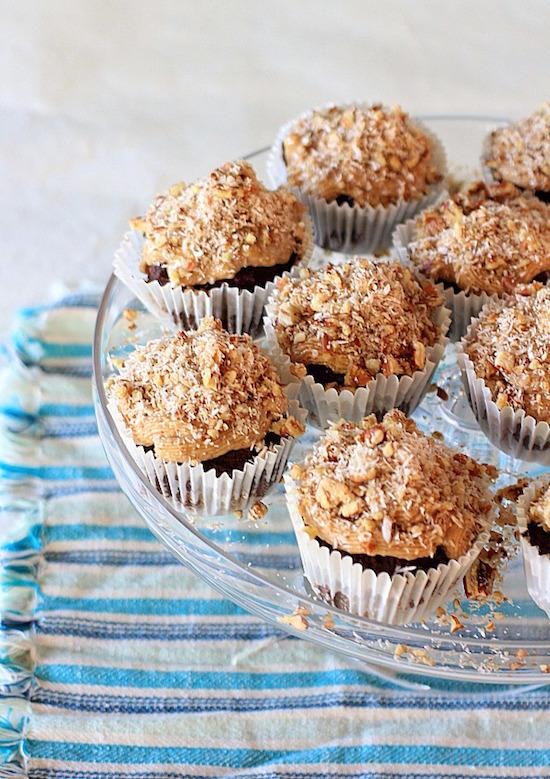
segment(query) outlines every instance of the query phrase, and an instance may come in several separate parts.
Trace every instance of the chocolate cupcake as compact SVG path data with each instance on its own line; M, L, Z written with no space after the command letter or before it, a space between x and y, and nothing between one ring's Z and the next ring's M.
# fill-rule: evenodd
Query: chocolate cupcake
M496 129L487 137L482 153L482 165L486 181L505 181L510 182L526 190L534 191L546 202L550 202L550 102L545 102L533 114L507 126Z
M271 192L261 184L249 163L242 161L224 164L205 178L189 185L179 184L157 197L144 217L133 221L134 231L127 235L115 258L115 273L153 313L162 318L170 317L178 326L194 329L205 315L217 316L229 331L257 336L260 332L264 304L275 279L297 265L309 261L313 247L311 224L303 206L285 187Z
M550 372L549 349L550 319L550 287L537 283L516 289L513 295L491 301L484 306L478 318L473 320L465 336L459 344L457 356L466 393L475 416L481 428L494 445L512 456L526 460L550 464Z
M412 265L435 282L443 282L445 289L445 300L453 315L451 336L455 341L464 334L472 317L477 315L490 298L513 292L517 286L546 276L550 268L550 207L528 193L524 193L508 183L487 186L480 182L473 182L467 189L445 200L435 207L427 210L414 220L397 227L394 236L394 249L401 260Z
M547 474L532 482L518 499L518 524L521 535L521 543L527 586L530 596L541 609L550 617L550 476Z
M267 306L265 329L268 342L273 351L289 358L294 364L294 372L301 377L300 402L310 413L309 421L322 428L341 418L358 421L370 413L382 414L393 406L412 413L423 397L434 371L444 352L449 316L439 292L431 282L419 278L409 269L396 262L378 262L356 258L342 265L330 265L316 272L308 269L281 279Z
M320 597L346 610L387 623L404 623L423 619L444 603L475 560L488 537L494 514L494 503L490 487L497 474L492 466L483 465L424 434L399 410L391 410L380 423L371 415L357 424L341 421L329 428L302 464L292 466L285 478L289 510L298 541L306 578Z
M331 250L371 252L389 245L393 229L397 223L409 218L435 200L442 190L446 170L445 155L440 143L427 128L398 107L387 108L379 104L354 104L342 106L333 105L307 112L281 129L272 148L268 166L272 183L277 186L287 182L308 207L315 226L316 243Z
M152 341L138 348L128 357L120 371L108 384L109 406L129 449L141 468L163 495L186 507L202 509L211 514L247 507L251 499L260 498L279 480L291 450L294 437L303 433L305 414L294 400L296 385L285 386L291 378L283 361L276 367L247 335L229 335L218 321L205 317L197 329Z

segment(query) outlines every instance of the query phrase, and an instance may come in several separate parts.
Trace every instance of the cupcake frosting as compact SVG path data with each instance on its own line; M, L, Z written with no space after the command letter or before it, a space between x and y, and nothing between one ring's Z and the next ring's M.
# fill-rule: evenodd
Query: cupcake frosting
M276 369L265 354L245 335L229 335L217 320L205 318L196 331L181 332L173 336L151 341L142 347L138 347L126 360L118 376L112 379L108 389L137 445L154 446L157 457L172 462L200 462L218 457L230 451L255 447L270 430L282 436L296 435L303 431L301 424L287 415L288 401Z
M527 509L527 519L543 528L546 532L550 533L550 484L544 483L537 492Z
M456 559L469 550L491 513L493 502L490 486L496 477L496 470L448 447L418 430L415 423L398 410L391 410L379 424L373 414L357 425L343 420L332 426L306 458L302 466L293 466L291 473L298 486L299 509L309 535L327 542L335 549L353 554L383 555L410 560L433 556L440 546L450 559Z
M251 165L243 161L227 163L213 171L205 178L189 185L179 183L157 197L142 220L134 220L133 225L143 230L145 238L140 269L143 273L156 266L165 269L170 281L176 285L195 286L214 283L219 280L232 278L244 267L265 267L288 263L294 256L299 259L307 239L304 207L290 192L283 188L273 191L266 189L258 179Z
M536 198L529 193L525 193L510 182L498 182L489 185L479 179L470 182L461 189L435 206L425 209L415 220L415 235L418 239L430 236L434 236L455 225L457 219L472 212L481 206L490 202L511 204L524 211L539 211L542 216L546 214L545 206Z
M419 199L426 194L431 186L443 178L434 161L430 139L400 107L388 108L376 104L366 108L355 106L344 107L332 106L311 112L297 121L283 142L283 150L289 184L307 193L330 202L350 202L359 206L387 206L401 200Z
M527 189L550 192L550 102L545 102L541 107L529 116L510 125L496 130L490 136L487 154L484 164L491 169L493 176L497 179L509 181Z
M489 199L470 211L454 201L449 201L437 211L420 218L419 225L421 238L408 246L410 259L419 270L432 279L453 284L466 292L494 294L511 293L518 285L530 282L540 274L550 271L550 207L532 197L518 197L502 202ZM436 232L436 225L442 226L447 225L441 232Z
M475 374L486 382L498 408L509 406L517 410L521 409L538 421L550 421L550 288L537 283L517 290L509 299L492 301L484 307L477 322L472 325L463 341L463 349L474 365Z
M379 373L390 375L412 375L415 371L424 369L427 349L436 343L441 334L435 319L443 301L433 284L418 278L408 269L396 262L374 262L364 259L356 258L350 262L339 265L330 265L319 271L302 270L299 277L288 276L279 280L274 305L273 325L280 348L295 362L305 366L320 365L343 377L343 386L350 388L365 386Z

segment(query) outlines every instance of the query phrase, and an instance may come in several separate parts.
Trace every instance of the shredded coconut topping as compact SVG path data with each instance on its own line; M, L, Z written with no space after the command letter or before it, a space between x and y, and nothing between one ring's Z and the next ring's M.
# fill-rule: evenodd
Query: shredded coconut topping
M287 276L279 280L274 300L275 308L274 327L280 347L295 362L304 365L323 365L344 376L344 386L351 388L366 386L380 371L385 375L411 375L425 366L427 349L435 344L441 333L436 321L438 311L444 301L432 283L418 278L408 269L396 262L374 262L356 257L350 262L340 265L329 265L318 271L302 270L299 278Z
M181 332L173 336L151 341L133 351L109 387L109 393L115 400L136 444L146 446L154 445L157 457L172 462L190 461L194 463L215 458L229 451L253 447L261 442L270 430L282 436L300 434L304 429L296 419L287 416L288 401L275 367L247 335L231 335L223 330L220 321L205 317L196 331Z
M140 269L145 272L149 266L164 266L172 283L185 286L212 284L217 280L233 278L241 268L286 264L294 252L299 260L306 240L305 207L284 187L274 191L267 190L257 178L251 165L243 161L227 163L193 184L178 184L156 198L141 224L146 237Z
M528 513L529 519L542 527L548 532L550 532L550 485L543 485L535 496L528 509Z
M453 284L466 292L500 294L512 292L518 285L530 282L540 274L550 270L550 206L531 196L519 196L499 202L489 198L471 210L470 203L451 199L417 220L418 233L421 237L409 246L410 258L422 273L435 280ZM446 229L436 230L444 225Z
M472 326L463 341L464 349L472 362L477 376L484 379L498 407L510 406L514 409L522 409L537 420L550 422L550 287L535 283L527 287L519 288L509 300L492 301L484 307L479 317L479 321Z
M469 550L480 530L489 520L494 500L489 487L497 475L496 470L448 447L418 430L415 423L398 410L391 410L379 424L373 414L359 424L343 421L334 424L308 455L303 465L294 467L291 473L298 483L299 509L309 533L320 538L335 548L349 553L392 556L411 560L434 555L438 547L442 547L450 559L456 559Z
M313 112L297 121L283 143L283 148L289 182L292 186L330 202L342 198L361 206L389 205L401 200L417 199L427 194L430 186L440 181L442 176L435 166L430 139L399 106L387 109L378 103L369 108L333 106Z
M512 182L523 188L550 192L550 102L545 102L541 107L528 117L506 127L495 130L491 135L489 145L489 158L484 163L491 169L495 178Z
M492 201L512 205L516 204L520 208L527 207L536 211L540 209L542 214L546 213L544 205L539 200L529 193L525 193L509 182L500 182L489 185L480 180L475 180L470 182L451 196L434 206L424 210L415 220L415 235L417 239L437 235L446 229L454 226L458 218L462 215L467 215L481 206Z

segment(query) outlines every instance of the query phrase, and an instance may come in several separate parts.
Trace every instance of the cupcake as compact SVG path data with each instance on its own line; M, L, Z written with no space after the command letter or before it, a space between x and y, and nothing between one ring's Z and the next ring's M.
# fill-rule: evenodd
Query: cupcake
M542 106L529 116L521 119L517 122L495 130L487 137L482 154L482 162L485 176L488 181L507 181L527 190L535 191L541 198L548 201L550 197L550 102L544 102Z
M473 320L458 348L458 359L467 396L480 427L494 445L514 457L550 465L550 287L537 283L527 286L518 288L513 295L490 301L482 310L478 318Z
M466 190L447 199L434 208L426 210L416 220L397 227L394 236L394 246L400 259L406 263L410 262L422 273L436 282L443 282L445 289L445 300L453 315L451 336L455 341L464 334L470 321L490 298L512 292L519 285L528 283L550 271L550 207L528 193L523 193L511 184L486 185L474 181Z
M156 198L144 218L133 221L134 230L127 234L114 260L115 273L153 313L161 318L169 317L180 327L195 328L205 315L217 316L230 332L247 333L254 337L260 334L264 305L275 279L301 262L308 262L313 246L311 223L298 199L284 188L272 191L265 188L247 161L225 163L204 179L188 185L178 184Z
M447 447L443 443L425 435L399 410L391 410L379 424L373 414L356 424L343 420L331 426L302 463L294 465L285 477L289 511L297 537L306 578L317 595L340 608L383 622L400 624L424 619L447 600L456 584L462 579L489 538L488 532L494 516L494 502L490 488L497 471Z
M267 340L274 352L292 360L294 373L301 377L300 402L309 412L309 421L322 428L341 418L358 422L368 413L381 414L395 406L411 414L420 402L444 351L450 313L443 307L441 294L432 283L416 276L413 271L396 262L378 262L356 258L341 265L329 265L318 271L306 269L278 281L275 293L268 303L265 326Z
M445 155L440 143L429 130L398 107L386 108L379 104L359 104L342 106L333 105L308 112L283 127L278 135L271 152L268 167L272 183L277 186L287 182L308 207L314 223L316 243L331 250L371 252L389 246L392 231L397 223L410 217L435 200L442 190L446 170Z
M518 501L518 525L520 530L524 567L529 594L538 606L550 617L550 476L546 475L531 483L526 489Z
M109 407L127 446L140 467L163 495L186 507L203 509L210 514L245 508L251 500L263 496L280 478L296 436L302 434L305 415L293 398L293 386L285 386L289 369L282 363L277 368L247 335L229 335L218 321L207 317L202 320L198 329L151 341L132 352L116 376L108 384Z

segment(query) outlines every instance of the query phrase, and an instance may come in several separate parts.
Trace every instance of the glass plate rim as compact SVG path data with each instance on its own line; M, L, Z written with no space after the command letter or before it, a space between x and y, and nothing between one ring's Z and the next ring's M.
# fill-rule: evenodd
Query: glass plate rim
M307 607L312 603L335 615L357 623L364 629L374 629L382 637L394 640L414 638L428 640L432 638L423 627L387 625L362 616L345 613L330 604L323 603L273 580L247 567L216 543L208 539L189 520L186 513L176 511L143 475L125 446L107 408L107 401L103 385L101 363L101 343L108 306L114 288L122 283L112 273L102 294L94 329L92 362L94 389L107 424L127 467L133 471L143 489L169 513L174 521L182 525L205 547L224 558L244 573L248 579L288 597L292 597L298 605ZM417 117L425 121L441 122L448 121L500 124L509 122L507 118L492 115L474 114L423 114ZM515 650L519 646L528 649L550 648L549 639L530 639L512 638L498 641L498 648ZM488 638L460 637L460 643L463 648L481 649L486 648L495 649L495 641ZM264 146L241 158L250 159L268 151L272 147ZM500 675L488 674L478 681L495 683ZM422 675L440 676L440 669L427 669L422 669ZM322 643L312 635L311 640L316 643ZM395 666L388 662L388 666L395 670ZM162 542L166 544L166 539L161 536ZM444 638L453 642L452 637ZM288 627L281 625L282 631ZM381 658L380 663L385 664Z

